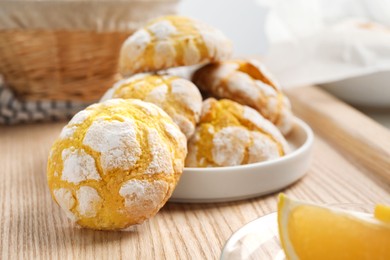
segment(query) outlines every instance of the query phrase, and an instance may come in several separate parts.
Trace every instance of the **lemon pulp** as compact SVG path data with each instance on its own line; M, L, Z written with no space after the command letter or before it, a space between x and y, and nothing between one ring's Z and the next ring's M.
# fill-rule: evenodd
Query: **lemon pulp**
M376 206L374 213L375 218L382 221L389 223L390 223L390 206L382 205L380 204Z
M288 259L317 259L315 260L330 259L334 260L341 259L345 260L354 259L390 259L390 225L369 215L341 210L332 209L289 199L288 197L282 195L279 197L278 214L279 231L283 248Z

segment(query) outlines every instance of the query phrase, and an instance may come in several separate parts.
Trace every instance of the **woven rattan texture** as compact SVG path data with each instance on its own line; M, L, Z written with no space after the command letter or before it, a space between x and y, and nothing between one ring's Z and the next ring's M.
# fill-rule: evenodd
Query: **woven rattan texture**
M37 30L33 31L17 30L1 30L0 35L0 74L3 74L8 86L12 89L19 99L28 100L68 100L89 102L98 100L105 91L112 85L116 78L118 56L121 44L132 32L110 32L62 31Z

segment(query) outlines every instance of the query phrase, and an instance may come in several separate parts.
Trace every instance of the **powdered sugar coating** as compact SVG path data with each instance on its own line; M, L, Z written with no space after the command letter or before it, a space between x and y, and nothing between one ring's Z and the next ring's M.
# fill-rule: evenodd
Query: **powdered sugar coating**
M101 103L110 99L117 98L119 97L114 96L116 90L123 86L142 79L143 79L151 74L148 73L138 73L140 74L133 75L130 77L123 79L120 80L115 83L112 88L111 88L105 93L100 101L100 103ZM139 86L142 87L142 86L143 85Z
M189 138L194 133L195 127L194 123L190 121L187 117L184 116L179 114L176 114L172 116L172 120L176 123L184 134Z
M241 127L226 127L221 130L214 135L213 142L213 148L212 152L213 158L216 163L221 166L228 166L239 165L242 163L245 153L245 149L248 145L250 141L250 137L249 132L245 129Z
M112 230L119 230L135 224L139 224L156 213L165 203L170 196L183 170L186 153L186 138L168 115L155 105L138 100L113 99L87 108L91 113L82 124L74 125L67 125L67 129L74 126L76 130L73 134L73 138L64 139L58 138L51 150L48 162L48 183L53 195L69 217L81 226L95 229ZM147 182L144 194L146 198L138 198L135 203L128 202L126 208L123 198L119 192L129 179L140 183ZM126 199L132 201L131 194ZM122 189L122 194L127 193Z
M90 116L91 112L90 110L83 110L79 112L69 121L68 125L77 125L81 124Z
M148 167L145 171L146 174L153 174L160 173L169 174L173 174L173 168L172 163L173 159L169 150L162 140L158 133L155 129L148 129L148 140L150 151L151 157L152 159L148 166Z
M167 16L158 18L149 22L143 29L138 30L135 34L125 41L122 47L120 57L120 70L122 74L129 75L139 72L156 71L175 67L192 65L207 61L216 61L227 58L232 54L232 47L230 42L220 31L198 21L188 18L180 16Z
M145 112L149 114L149 115L156 116L160 115L167 116L168 116L165 112L158 107L152 104L151 106L149 103L144 102L140 100L133 99L132 102L133 104L138 106L140 108Z
M290 108L291 107L290 103L288 99L284 99L284 102L282 103L285 103L284 107L281 109L280 116L279 120L277 125L281 132L284 133L288 133L291 129L292 128L291 123L291 118L293 118L293 116L292 112Z
M119 98L113 98L115 99L111 99L106 101L102 103L100 103L102 107L110 108L112 110L116 110L117 108L119 112L120 108L120 105L123 104L123 100Z
M151 37L149 33L145 30L141 29L137 31L126 40L123 45L123 46L128 48L127 49L128 58L133 59L133 60L139 57L143 52L147 46L151 41Z
M212 105L214 101L213 99L207 99L202 103L201 116L202 117L203 117L211 111L212 107Z
M243 106L233 101L225 99L217 100L213 98L204 100L203 105L201 118L194 135L188 142L188 154L186 160L186 167L219 167L240 165L270 160L281 157L287 153L288 149L287 143L277 128L264 118L256 111L248 107Z
M81 215L88 218L96 216L97 211L96 207L100 204L102 200L98 193L94 188L87 186L82 186L77 190L76 194L78 202L78 204L77 209L80 214Z
M259 90L259 94L260 92L262 97L263 96L267 97L267 101L265 105L264 103L261 110L263 116L276 123L277 123L275 119L276 119L278 115L280 118L280 103L278 95L279 95L275 88L258 80L254 81ZM281 109L286 109L286 107L282 106Z
M165 123L164 126L165 131L168 136L174 139L176 144L177 150L187 154L187 140L183 133L179 130L177 126L170 123ZM183 161L178 159L173 156L173 150L172 152L173 162L173 166L175 173L184 167L184 163Z
M232 52L232 46L229 41L223 33L219 30L215 28L211 27L206 24L201 22L197 22L194 26L198 31L200 33L209 53L209 55L218 57L222 60L230 57L230 56ZM223 48L220 47L223 46Z
M174 125L169 123L165 123L164 126L166 132L177 142L179 149L186 149L186 144L187 140L186 139L183 135L181 131Z
M211 86L210 87L214 88L221 84L223 81L225 79L232 75L237 69L237 64L231 63L219 63L224 65L219 66L218 69L213 70L209 73L212 84L207 84ZM203 87L203 85L199 86L202 87Z
M198 148L197 144L199 141L199 134L197 133L195 133L193 137L189 140L188 145L188 154L186 158L185 165L185 166L190 167L197 167L198 165L197 157L198 153Z
M260 97L261 93L257 88L252 79L246 74L241 72L239 72L232 74L229 78L228 82L229 86L229 91L233 93L239 93L246 99L252 100L252 102L256 102ZM221 87L221 91L223 90Z
M278 141L283 147L284 152L287 153L289 152L289 148L287 143L286 141L278 129L269 121L263 117L255 110L249 107L245 106L242 107L244 107L243 112L243 118L249 121L266 133L270 135Z
M104 173L111 170L119 168L125 170L131 169L137 161L142 153L140 145L137 140L136 126L133 120L127 118L122 122L116 120L108 121L101 119L94 121L92 125L89 128L82 143L101 153L101 164Z
M248 163L252 163L270 160L275 159L280 157L279 153L279 149L276 143L271 141L270 139L259 133L254 131L251 132L252 143L249 147L248 152Z
M263 64L259 61L255 59L249 59L249 61L248 62L258 68L258 69L268 80L272 82L272 84L275 88L279 90L280 89L280 85L273 75L264 64Z
M215 97L230 99L244 105L252 107L278 127L281 132L285 135L292 129L293 121L292 113L283 112L283 110L291 110L289 106L286 106L283 100L287 99L280 89L278 85L261 63L250 60L231 60L222 62L206 65L195 72L193 79L194 82L199 88Z
M144 88L144 83L141 79L139 82L134 82L134 89L140 91ZM123 93L119 92L118 97L119 98L122 94ZM124 89L120 91L125 91Z
M254 80L259 90L261 90L267 97L271 97L276 98L278 94L276 90L271 86L259 80Z
M164 113L162 110L168 113L169 115L180 128L187 138L191 137L194 131L196 123L199 121L200 112L202 107L202 97L197 87L191 82L187 80L168 75L164 75L148 74L144 73L140 78L138 74L129 78L128 80L119 82L114 85L115 92L111 89L104 95L104 99L116 97L128 99L134 98L141 99L133 102L152 115L157 115L157 113ZM154 110L147 104L139 100L141 100L152 103L161 108L160 112ZM132 80L133 77L137 77L139 80Z
M88 180L100 180L101 178L96 168L95 161L93 157L89 155L82 149L77 149L73 148L67 149L62 150L63 171L62 172L61 179L65 181L77 184L83 181Z
M53 194L55 198L55 199L59 205L64 211L69 219L74 223L77 219L76 215L70 210L74 207L74 206L76 202L70 190L69 190L65 188L61 188L53 190Z
M169 42L158 42L154 47L154 66L158 68L161 67L169 67L174 66L175 63L176 51L173 45Z
M124 205L129 213L134 219L141 218L148 218L154 212L160 209L158 207L165 198L168 192L169 184L162 180L156 180L151 182L144 180L138 180L134 179L128 181L123 184L118 193L125 199Z
M149 31L151 31L158 40L165 40L169 38L170 36L174 35L177 31L177 30L175 26L173 26L171 22L166 20L162 20L162 21L157 22L147 27Z
M272 99L269 99L266 106L268 111L264 112L264 115L266 115L271 119L273 119L274 115L276 115L276 114L279 109L279 103L277 99L276 98Z
M184 49L184 55L183 53L184 58L184 62L187 64L195 63L199 63L201 59L201 55L200 52L197 47L193 41L189 41L187 45L187 48Z
M158 86L155 88L150 92L148 94L145 98L146 103L147 102L151 102L157 105L161 104L166 101L166 97L168 92L168 88L166 84Z
M73 137L73 135L77 128L77 126L67 126L63 128L60 134L60 138L63 139L68 139Z
M131 68L135 70L139 70L143 65L142 57L147 47L152 41L151 35L144 29L140 29L131 35L123 44L120 53L120 57L119 61L122 66L128 70L129 64L131 64ZM130 73L124 73L127 74L132 74Z
M202 97L196 86L191 82L187 80L178 78L180 79L176 79L171 82L172 93L175 97L178 100L187 108L191 110L196 116L199 116L202 106Z

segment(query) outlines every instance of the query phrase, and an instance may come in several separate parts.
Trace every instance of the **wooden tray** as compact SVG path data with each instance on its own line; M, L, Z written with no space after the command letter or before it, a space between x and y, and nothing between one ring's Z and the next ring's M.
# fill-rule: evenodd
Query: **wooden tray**
M232 233L248 222L276 210L276 194L264 197L237 202L214 204L181 204L169 203L152 219L128 232L103 232L74 228L51 198L46 183L46 164L49 148L65 123L52 124L6 127L0 127L0 224L0 259L30 258L49 259L67 258L72 259L116 259L120 258L131 259L217 259L221 252L221 248ZM313 162L307 176L284 191L287 195L322 203L361 203L365 204L384 203L390 204L390 132L362 114L315 87L303 87L288 92L297 115L311 125L316 134Z

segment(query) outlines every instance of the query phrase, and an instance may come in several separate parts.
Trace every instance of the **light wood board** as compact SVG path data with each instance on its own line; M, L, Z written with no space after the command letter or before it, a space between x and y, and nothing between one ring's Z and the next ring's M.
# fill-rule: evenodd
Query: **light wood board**
M46 165L49 148L65 123L46 123L48 124L0 127L0 259L190 259L218 259L224 244L231 234L245 224L254 219L276 210L276 194L254 199L236 202L213 204L179 204L169 203L153 218L129 232L103 232L75 228L52 200L46 182ZM364 204L385 203L390 204L390 132L358 112L315 87L305 87L288 92L298 116L302 118L312 126L316 134L313 158L309 173L301 180L283 191L287 194L298 198L321 203L360 203Z

